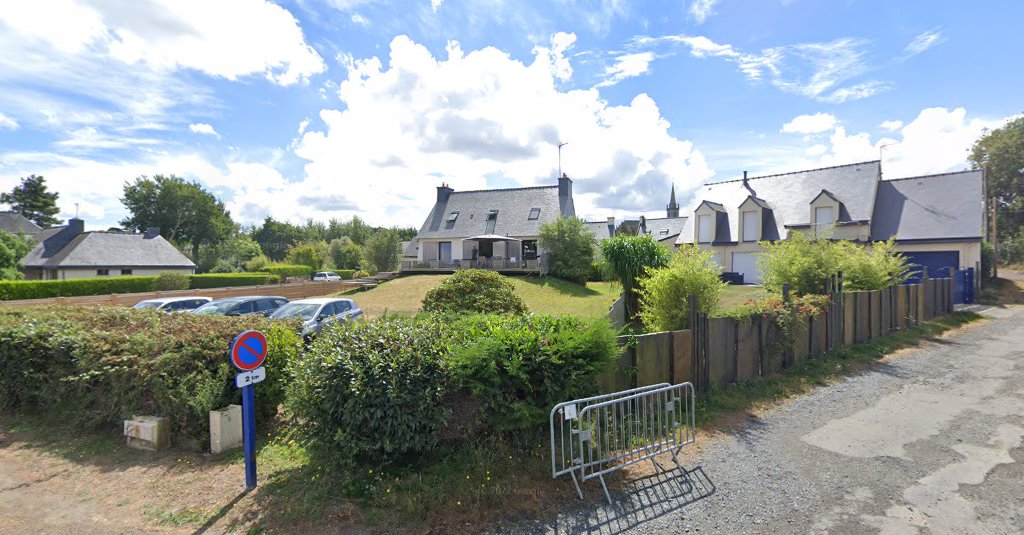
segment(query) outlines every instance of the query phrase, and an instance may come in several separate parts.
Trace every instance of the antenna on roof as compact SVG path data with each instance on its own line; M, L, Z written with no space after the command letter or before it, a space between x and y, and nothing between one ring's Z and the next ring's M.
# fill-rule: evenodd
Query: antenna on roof
M558 146L558 178L563 176L562 170L561 157L562 147L568 144L568 142L559 142L557 146Z
M895 142L892 143L884 144L879 146L879 180L881 179L882 175L883 152L885 148L898 144Z
M76 210L75 215L75 219L78 219L79 217L79 203L76 202L75 205Z

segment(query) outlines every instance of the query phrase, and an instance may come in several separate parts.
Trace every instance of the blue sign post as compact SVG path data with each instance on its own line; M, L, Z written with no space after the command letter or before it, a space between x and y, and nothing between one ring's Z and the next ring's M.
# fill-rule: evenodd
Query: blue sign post
M260 331L250 330L242 333L232 342L229 353L231 362L240 372L235 379L236 387L242 390L243 433L245 468L246 490L252 490L257 486L255 449L256 434L255 429L255 414L254 385L266 378L266 372L262 365L265 360L268 348L266 338Z

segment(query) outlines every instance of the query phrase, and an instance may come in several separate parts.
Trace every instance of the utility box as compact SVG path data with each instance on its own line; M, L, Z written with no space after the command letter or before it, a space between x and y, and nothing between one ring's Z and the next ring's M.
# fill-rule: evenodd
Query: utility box
M217 454L243 445L242 416L242 409L240 405L231 405L221 410L210 411L210 443L211 453Z
M170 422L168 417L148 416L141 416L135 415L132 420L124 420L124 432L128 447L145 450L161 450L170 446Z

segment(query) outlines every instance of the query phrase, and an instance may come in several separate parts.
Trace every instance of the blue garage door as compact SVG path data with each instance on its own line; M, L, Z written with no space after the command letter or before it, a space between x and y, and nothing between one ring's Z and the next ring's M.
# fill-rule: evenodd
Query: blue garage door
M912 273L908 283L916 283L920 281L922 267L926 267L930 278L943 277L948 276L949 268L959 269L959 251L932 251L930 252L907 252L903 253L907 259Z

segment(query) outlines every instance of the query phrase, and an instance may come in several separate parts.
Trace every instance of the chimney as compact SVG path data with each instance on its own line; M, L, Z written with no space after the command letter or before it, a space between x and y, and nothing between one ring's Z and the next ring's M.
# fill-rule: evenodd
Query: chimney
M745 187L747 185L748 177L748 172L745 170L743 173L743 178L742 180Z
M609 233L609 237L615 237L615 217L610 215L607 219L607 225Z
M449 195L455 191L449 187L447 183L442 183L442 185L437 187L437 202L440 203L447 202Z
M572 181L564 172L561 177L560 176L558 181L559 195L561 197L572 197Z
M148 227L144 234L144 239L152 239L160 236L160 227Z
M73 237L83 233L84 231L84 220L77 218L73 218L68 220L66 232L68 236Z

